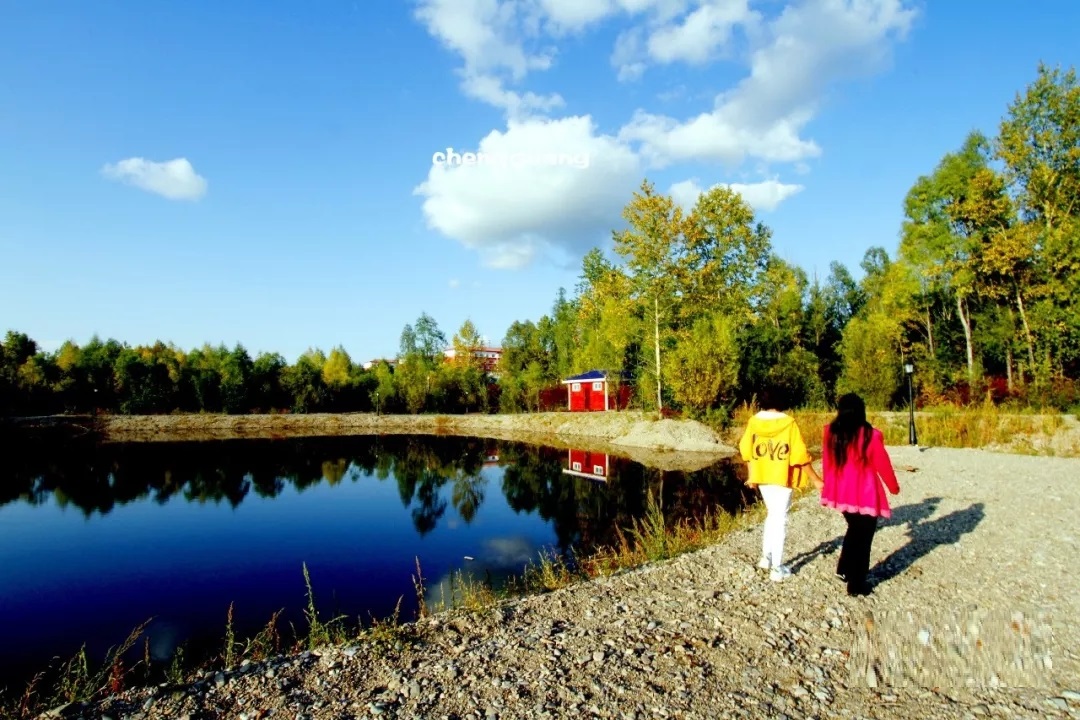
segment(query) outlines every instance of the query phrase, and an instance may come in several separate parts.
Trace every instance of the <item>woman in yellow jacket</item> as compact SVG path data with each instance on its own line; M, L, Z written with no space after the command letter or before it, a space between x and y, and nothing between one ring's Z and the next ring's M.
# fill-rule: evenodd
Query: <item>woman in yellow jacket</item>
M782 581L792 574L783 561L787 514L793 490L805 488L811 483L820 490L823 483L812 467L812 460L797 424L792 417L775 409L765 409L751 418L739 444L741 457L748 465L748 485L758 487L768 514L764 522L762 556L757 567L770 570L771 581ZM766 396L767 407L779 405Z

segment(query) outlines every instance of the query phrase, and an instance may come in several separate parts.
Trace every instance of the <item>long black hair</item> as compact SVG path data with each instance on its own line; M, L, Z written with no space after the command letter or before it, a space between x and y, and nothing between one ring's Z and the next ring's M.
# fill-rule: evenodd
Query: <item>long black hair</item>
M843 467L848 459L850 449L862 433L861 457L865 460L872 435L872 427L867 421L864 401L856 393L849 393L839 397L837 405L837 417L829 424L830 436L830 448L837 468Z

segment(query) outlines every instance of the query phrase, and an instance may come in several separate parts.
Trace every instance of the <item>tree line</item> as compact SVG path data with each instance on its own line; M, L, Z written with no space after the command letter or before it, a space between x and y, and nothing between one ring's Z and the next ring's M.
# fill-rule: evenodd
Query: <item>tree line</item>
M544 392L572 373L603 368L616 383L631 383L637 407L655 410L674 408L699 416L725 416L736 405L767 393L782 393L796 405L825 407L841 392L858 391L873 408L885 409L906 404L904 365L912 363L920 404L996 401L1072 410L1080 401L1080 92L1075 71L1039 65L1036 79L1010 103L994 137L974 131L914 184L903 201L904 219L895 251L873 245L864 254L861 279L835 261L825 278L814 277L775 254L771 231L738 194L721 186L704 193L688 211L645 181L622 212L627 228L613 233L613 258L596 248L585 255L574 292L559 289L552 310L537 321L514 321L504 337L497 383L472 354L482 344L475 326L467 320L450 341L427 313L403 329L397 362L363 369L341 348L308 351L291 366L277 353L252 357L241 347L205 347L187 352L163 343L134 347L95 338L81 348L70 341L53 353L42 352L27 335L10 331L0 346L0 413L29 414L97 408L126 413L197 411L236 413L262 411L510 412L541 409ZM444 349L455 347L454 362L445 362Z
M280 353L260 353L254 357L242 346L206 346L186 351L170 343L131 346L112 339L103 341L96 336L83 346L69 340L52 353L44 350L25 333L9 330L0 344L0 413L19 416L106 411L127 414L154 414L178 412L203 412L237 414L268 412L475 412L497 407L497 389L473 352L482 340L472 321L466 321L451 342L460 350L451 362L446 359L447 340L433 318L423 313L416 322L405 327L396 364L384 360L367 369L339 345L328 353L311 348L290 365Z

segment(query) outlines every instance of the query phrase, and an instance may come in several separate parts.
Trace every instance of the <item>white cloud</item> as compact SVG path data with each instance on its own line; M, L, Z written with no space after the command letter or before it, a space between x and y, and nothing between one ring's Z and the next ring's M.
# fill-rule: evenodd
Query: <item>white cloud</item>
M612 16L619 14L634 16L650 13L656 21L665 21L682 13L693 3L702 0L538 0L538 9L543 18L547 30L553 34L579 32ZM717 0L704 0L709 3Z
M452 290L460 287L460 280L455 278L448 281L449 286Z
M415 16L442 45L462 57L463 67L458 70L463 91L468 96L504 110L509 117L521 119L533 113L545 113L564 105L563 99L556 93L544 96L520 92L509 87L522 82L530 72L547 70L555 63L556 49L551 42L544 43L545 36L554 38L581 31L617 14L636 16L648 13L654 24L667 22L681 14L696 0L417 0ZM698 42L701 19L694 21L688 34L660 41L664 51L675 41ZM723 16L725 6L746 0L704 0L722 9L708 11L708 17ZM619 72L629 80L634 72L644 72L645 65L634 60Z
M526 50L524 41L539 34L536 13L520 3L495 0L421 0L414 14L442 44L462 57L465 66L459 70L463 91L469 96L503 109L512 116L519 116L534 110L545 110L562 105L562 99L555 95L543 97L531 93L521 94L503 87L507 82L520 83L530 71L548 69L553 62L554 51L551 47Z
M543 255L566 253L577 254L609 238L612 223L642 179L644 170L634 152L611 136L596 134L594 123L589 115L552 120L538 118L510 122L506 132L493 131L481 141L475 151L497 155L512 155L516 153L553 153L589 157L587 169L566 165L534 165L523 167L488 165L433 165L425 181L413 192L423 197L423 213L429 227L479 252L488 266L500 268L521 268Z
M704 3L679 22L660 28L651 35L648 42L648 54L658 62L667 63L682 61L693 64L703 64L712 58L719 47L729 42L735 26L755 21L759 16L749 9L748 0L712 0Z
M736 165L749 157L775 162L793 162L821 155L821 149L814 141L801 138L801 131L815 115L825 91L837 81L866 75L880 70L889 58L892 39L905 37L916 13L905 5L904 0L805 0L789 6L763 29L761 44L751 55L750 74L732 90L717 96L714 109L684 122L640 110L620 133L620 139L640 143L639 150L657 166L685 160L715 160Z
M132 157L113 164L106 164L101 171L106 178L122 182L173 200L198 200L206 194L207 181L196 173L190 162L184 157L165 162L153 162L140 157Z
M734 183L729 184L721 183L710 186L710 190L716 187L727 187L740 194L743 198L756 212L772 212L786 199L806 189L802 185L781 183L777 178L761 182L748 184ZM673 184L668 193L676 203L688 210L693 208L698 198L705 190L698 185L696 179L690 179Z

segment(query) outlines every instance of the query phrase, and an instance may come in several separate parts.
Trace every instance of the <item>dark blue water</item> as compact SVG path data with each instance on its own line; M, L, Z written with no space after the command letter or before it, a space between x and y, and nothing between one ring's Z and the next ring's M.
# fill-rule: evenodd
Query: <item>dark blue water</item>
M389 617L400 600L403 620L415 618L414 576L419 558L430 603L437 603L450 575L460 570L497 581L520 571L542 551L591 550L614 541L615 530L644 515L650 492L660 499L670 521L738 508L748 499L734 467L726 462L695 474L665 473L615 458L608 459L608 479L599 480L568 474L569 451L477 439L437 437L350 438L118 445L24 444L8 459L0 477L0 684L14 687L57 655L66 660L85 642L93 657L123 640L133 628L153 617L147 632L153 659L165 661L183 644L187 656L222 646L229 604L234 604L234 623L240 636L259 630L276 610L285 610L280 628L289 641L288 621L303 627L302 611L307 601L302 569L306 563L323 619L344 613L356 622Z

